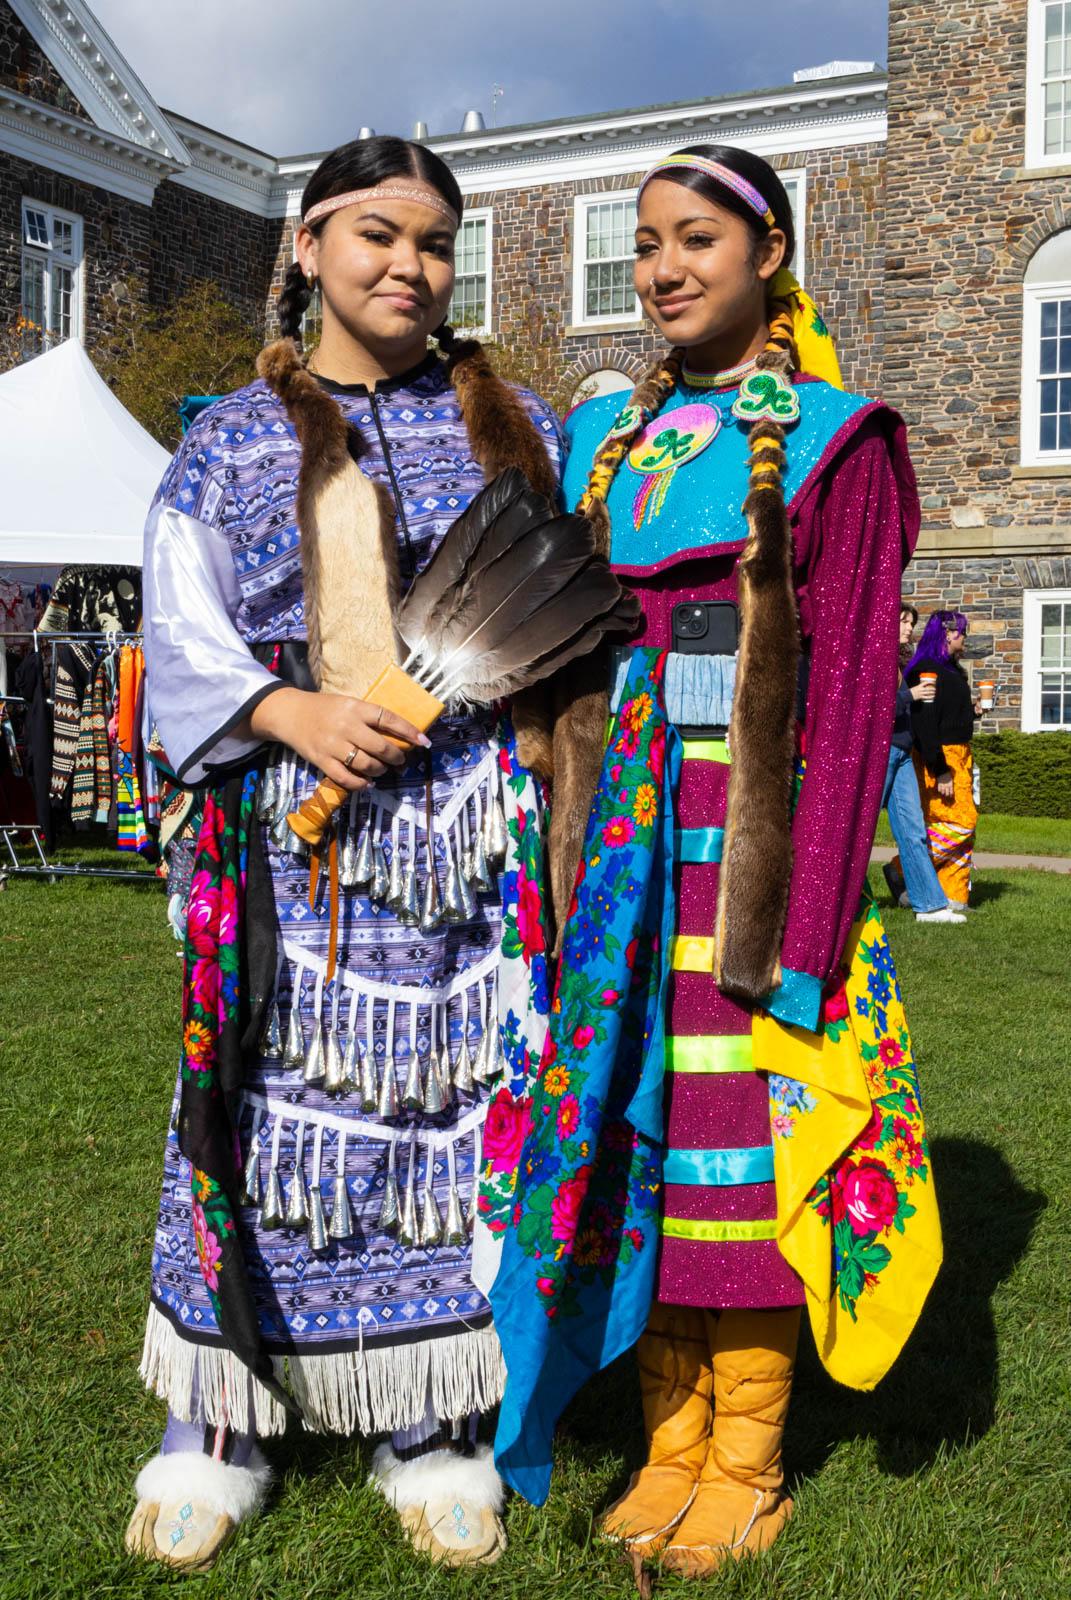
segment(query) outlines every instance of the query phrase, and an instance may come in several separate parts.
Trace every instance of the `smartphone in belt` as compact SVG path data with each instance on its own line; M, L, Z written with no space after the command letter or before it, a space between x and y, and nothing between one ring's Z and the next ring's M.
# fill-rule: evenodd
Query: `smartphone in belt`
M735 655L738 647L739 633L739 618L736 604L729 601L688 601L675 604L672 614L672 650L678 654ZM724 738L727 732L725 724L681 727L681 734L687 738Z

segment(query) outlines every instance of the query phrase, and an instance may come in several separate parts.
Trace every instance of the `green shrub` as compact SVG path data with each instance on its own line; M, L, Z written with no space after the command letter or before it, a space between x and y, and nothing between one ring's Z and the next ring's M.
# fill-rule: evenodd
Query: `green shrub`
M973 742L974 755L981 771L982 804L985 811L1032 817L1071 819L1071 732L1025 733L1012 731L976 736Z

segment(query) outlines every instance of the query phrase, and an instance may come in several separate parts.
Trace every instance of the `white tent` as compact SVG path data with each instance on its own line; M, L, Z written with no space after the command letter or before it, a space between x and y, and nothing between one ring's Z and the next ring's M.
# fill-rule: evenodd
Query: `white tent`
M76 339L71 339L0 377L0 568L61 566L70 563L141 564L143 527L147 510L168 462L168 454L118 401Z

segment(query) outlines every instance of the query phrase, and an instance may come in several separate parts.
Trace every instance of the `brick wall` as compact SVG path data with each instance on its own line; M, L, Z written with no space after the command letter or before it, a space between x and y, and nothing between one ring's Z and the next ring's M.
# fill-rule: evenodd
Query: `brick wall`
M62 110L75 117L91 120L85 110L48 59L39 48L9 6L0 0L0 84L26 96Z

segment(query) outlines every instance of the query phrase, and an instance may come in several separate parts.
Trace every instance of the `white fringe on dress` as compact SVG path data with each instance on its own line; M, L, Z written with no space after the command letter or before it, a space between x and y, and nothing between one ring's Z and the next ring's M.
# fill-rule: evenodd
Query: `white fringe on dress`
M305 1427L312 1431L371 1434L411 1427L424 1418L430 1401L438 1418L451 1420L490 1410L502 1397L506 1372L497 1335L492 1327L403 1344L331 1354L273 1357L273 1369L297 1401ZM197 1392L205 1422L245 1432L253 1421L257 1435L282 1434L286 1429L287 1411L232 1352L223 1347L185 1340L155 1306L150 1305L139 1372L148 1389L167 1402L177 1419L190 1422L193 1396Z

